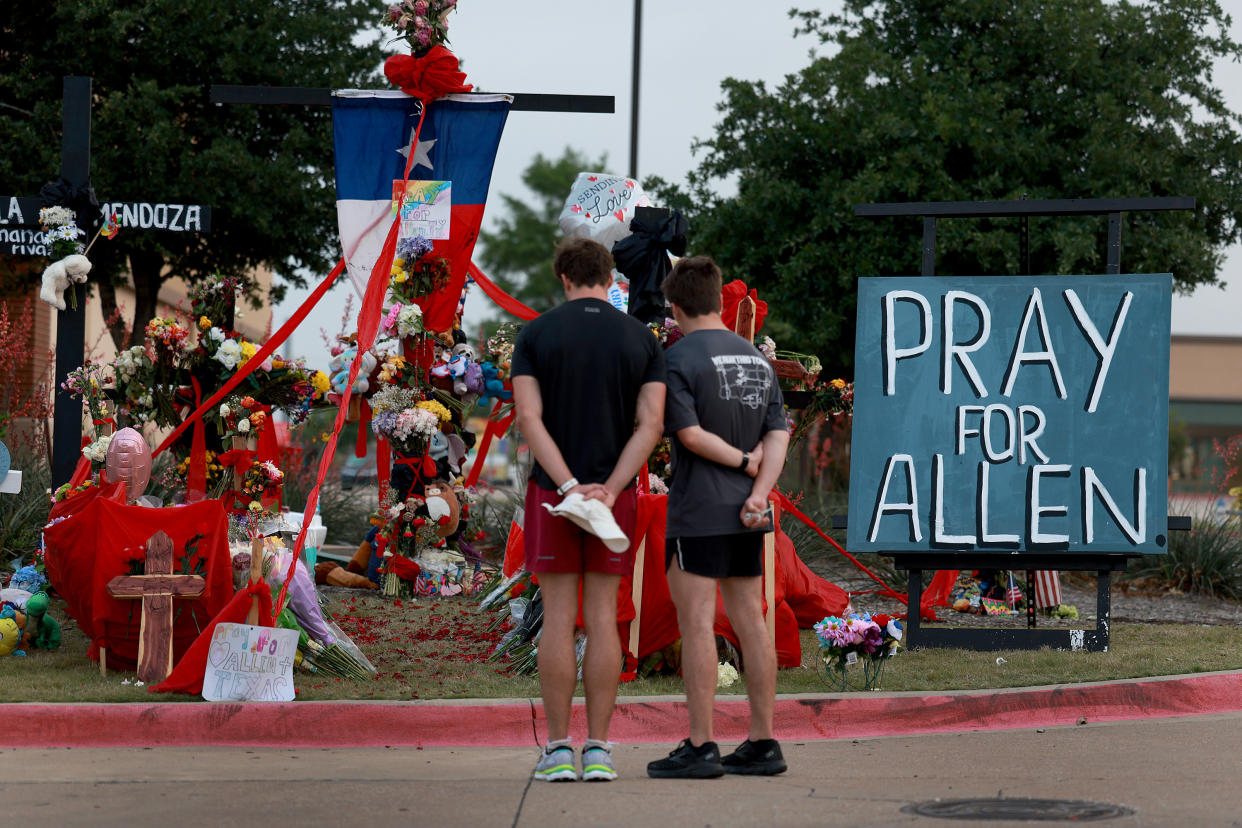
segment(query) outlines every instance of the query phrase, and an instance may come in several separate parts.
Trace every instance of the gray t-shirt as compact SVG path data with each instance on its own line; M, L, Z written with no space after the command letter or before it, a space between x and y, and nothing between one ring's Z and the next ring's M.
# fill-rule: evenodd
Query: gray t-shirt
M744 528L739 513L752 488L752 479L743 471L726 467L696 455L682 445L675 432L696 424L743 451L750 451L768 431L787 429L783 398L771 363L752 345L729 330L698 330L682 338L665 352L668 390L665 411L665 433L671 437L673 467L668 506L667 537L698 537L766 530Z

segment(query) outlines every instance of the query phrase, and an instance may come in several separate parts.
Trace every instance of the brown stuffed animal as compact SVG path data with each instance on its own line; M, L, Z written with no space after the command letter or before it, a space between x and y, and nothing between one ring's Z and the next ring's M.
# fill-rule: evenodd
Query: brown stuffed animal
M436 481L427 485L425 492L426 507L431 521L437 525L436 533L439 537L446 538L453 534L457 529L460 521L460 503L451 485L443 481Z

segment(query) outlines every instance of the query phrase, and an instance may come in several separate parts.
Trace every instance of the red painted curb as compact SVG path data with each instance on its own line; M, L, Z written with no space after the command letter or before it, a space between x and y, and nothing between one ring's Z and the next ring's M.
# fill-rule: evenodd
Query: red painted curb
M522 699L493 702L308 702L253 704L194 703L84 704L0 704L0 716L6 724L0 747L19 748L183 746L334 747L425 746L535 746L545 737L542 706ZM1084 717L1091 722L1242 712L1242 671L1198 676L1026 690L928 695L849 694L776 700L775 735L782 740L799 741L1072 725ZM687 730L685 704L667 701L618 703L609 736L617 742L674 742ZM717 739L740 742L747 734L748 710L745 701L717 701L714 722ZM585 710L579 702L574 708L571 734L585 736Z

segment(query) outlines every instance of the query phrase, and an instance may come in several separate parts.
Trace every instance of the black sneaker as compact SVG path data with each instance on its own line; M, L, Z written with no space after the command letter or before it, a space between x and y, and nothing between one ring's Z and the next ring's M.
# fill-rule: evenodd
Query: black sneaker
M744 742L731 754L723 758L721 762L725 773L745 775L771 775L780 774L788 769L777 741L772 739L755 742L748 740Z
M718 745L714 742L706 742L697 748L693 747L689 739L685 739L666 759L650 762L647 767L648 776L654 778L715 778L723 776L726 770L722 767Z

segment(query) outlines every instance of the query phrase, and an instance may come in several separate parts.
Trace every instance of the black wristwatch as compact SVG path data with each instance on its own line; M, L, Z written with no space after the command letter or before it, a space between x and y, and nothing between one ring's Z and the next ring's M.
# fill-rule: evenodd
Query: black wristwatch
M745 471L748 465L750 458L750 453L743 451L742 455L742 459L740 465L736 468L741 471Z

